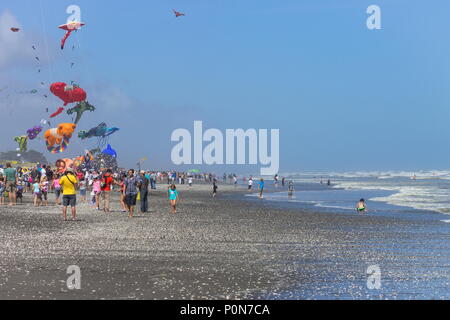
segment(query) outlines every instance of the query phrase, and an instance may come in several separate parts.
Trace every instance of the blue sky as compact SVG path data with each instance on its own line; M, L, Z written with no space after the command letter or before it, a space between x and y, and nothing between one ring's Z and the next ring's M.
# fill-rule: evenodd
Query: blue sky
M148 167L172 168L170 133L177 128L192 128L194 120L203 120L205 128L280 128L280 171L376 170L393 169L412 170L449 168L450 106L450 43L447 39L450 23L446 15L450 6L446 1L276 0L109 1L19 0L0 4L0 14L7 12L20 24L27 44L34 42L43 58L42 71L38 76L33 57L10 57L3 66L0 59L0 89L6 83L24 90L40 82L75 81L85 88L97 112L83 116L79 129L88 129L103 121L123 129L110 140L126 167L145 156L149 157ZM17 106L28 98L0 96L0 108L6 125L0 127L1 150L15 148L10 138L35 125L46 116L45 107L57 109L58 100L43 101L33 97L32 105ZM80 6L86 27L69 38L66 50L62 53L58 48L63 32L56 27L67 20L66 7L72 4ZM380 5L382 14L382 30L369 31L366 26L366 8L372 4ZM74 156L88 146L78 140L72 144L69 155ZM253 166L235 168L213 167L213 171L253 171ZM175 20L171 8L185 12L187 16ZM42 142L31 142L30 148L46 151ZM0 40L0 57L9 50ZM68 66L75 61L74 69Z

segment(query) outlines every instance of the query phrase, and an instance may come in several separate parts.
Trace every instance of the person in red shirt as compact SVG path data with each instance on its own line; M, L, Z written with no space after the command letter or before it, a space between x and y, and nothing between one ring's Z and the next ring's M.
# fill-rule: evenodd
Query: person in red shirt
M101 189L103 204L104 204L103 209L104 212L110 212L110 201L111 187L114 182L115 184L115 182L112 176L112 172L109 168L103 176L101 182Z

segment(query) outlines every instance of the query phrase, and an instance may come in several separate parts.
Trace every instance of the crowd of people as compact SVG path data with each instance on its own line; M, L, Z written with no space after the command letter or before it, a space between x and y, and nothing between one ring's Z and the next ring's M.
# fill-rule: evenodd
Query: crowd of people
M138 196L140 204L140 212L147 213L149 208L148 201L149 189L156 189L156 183L162 183L167 179L169 184L168 195L172 212L176 214L176 206L179 196L176 190L175 181L192 184L193 175L188 177L183 174L171 172L155 172L145 171L135 172L134 168L127 171L120 169L114 171L110 169L98 170L76 170L72 168L66 168L62 173L55 168L45 165L38 165L30 169L20 168L13 168L9 162L5 168L0 168L0 205L6 205L13 206L22 201L24 193L30 193L34 196L33 204L37 207L49 205L49 193L54 193L54 204L62 206L64 220L67 220L67 209L71 208L72 219L76 220L77 193L79 193L80 201L90 204L94 209L110 212L111 193L115 190L120 193L119 198L123 212L128 212L129 219L135 215Z
M155 190L158 184L168 183L167 195L172 213L176 215L179 196L176 184L192 186L194 180L212 184L212 196L217 197L219 180L223 182L238 185L238 178L236 174L225 174L220 178L212 173L203 173L167 171L143 171L135 172L134 168L127 171L123 169L108 169L94 170L66 168L62 172L58 167L54 168L48 165L37 165L31 168L13 168L10 163L6 163L6 168L0 168L0 205L7 205L12 206L23 201L23 193L31 193L33 197L33 204L37 207L49 205L49 194L54 194L54 204L62 206L63 219L67 221L67 209L71 208L72 219L76 220L77 193L79 193L79 201L89 204L93 209L100 210L106 213L110 211L111 193L115 191L119 192L119 199L122 211L128 213L128 218L134 218L138 201L140 206L140 213L146 213L149 209L149 190ZM263 199L265 181L261 178L258 182L259 199ZM248 191L253 192L254 180L251 175L249 178L243 177L243 181L248 185ZM294 191L293 182L289 181L288 193L291 198ZM279 177L275 174L274 185L278 189ZM281 186L285 186L286 181L284 176L281 180Z

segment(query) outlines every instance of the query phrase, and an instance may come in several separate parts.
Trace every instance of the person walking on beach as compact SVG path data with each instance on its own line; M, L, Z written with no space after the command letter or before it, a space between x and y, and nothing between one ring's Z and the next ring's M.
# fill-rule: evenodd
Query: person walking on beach
M288 188L288 197L292 198L291 197L293 196L294 190L294 185L293 181L289 181Z
M129 214L129 218L133 218L134 214L134 209L136 205L138 190L138 184L140 180L139 178L134 175L135 173L134 169L130 169L127 176L124 180L125 196L125 203L126 203Z
M103 211L106 212L110 212L110 201L111 187L114 181L113 177L112 176L112 171L111 169L107 169L106 173L103 175L102 180L101 187L101 191L103 203Z
M259 192L260 190L259 197L261 199L263 199L263 194L265 183L263 178L261 178L259 184Z
M141 170L140 175L139 189L140 195L140 207L141 213L147 213L148 211L148 202L149 186L150 182L148 178L145 176L145 172Z
M172 210L172 214L176 214L177 212L176 206L178 201L179 195L178 190L177 192L175 184L172 184L168 189L168 194L170 205Z
M94 179L92 192L94 193L94 197L95 201L94 205L98 211L99 209L100 211L100 200L101 188L101 184L100 180L98 176L95 176Z
M16 199L17 179L17 173L15 169L11 167L11 163L7 163L6 165L6 169L4 169L5 186L6 190L9 194L9 202L10 200L9 206L14 206L16 203Z
M356 208L357 212L363 214L367 212L367 207L365 203L365 200L364 199L360 199L360 200L357 205Z
M66 171L59 180L59 184L61 185L63 193L63 215L64 221L67 221L67 207L69 206L71 207L72 219L74 221L76 221L76 185L78 181L71 168L66 170Z
M45 174L43 177L42 175L40 186L39 184L42 197L42 199L41 199L44 205L44 206L48 206L48 197L49 183Z
M248 181L248 191L251 192L253 184L253 179L251 176Z
M217 194L217 190L218 188L217 184L217 180L215 179L214 178L213 187L213 198L215 198Z

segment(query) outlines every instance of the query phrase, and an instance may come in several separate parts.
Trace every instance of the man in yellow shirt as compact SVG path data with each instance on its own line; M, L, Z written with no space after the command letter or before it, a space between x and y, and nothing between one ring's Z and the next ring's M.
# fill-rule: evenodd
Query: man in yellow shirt
M67 208L70 204L71 207L72 217L72 221L76 221L76 185L78 182L76 177L73 172L69 167L60 179L59 182L62 188L63 198L63 212L64 220L67 221Z

